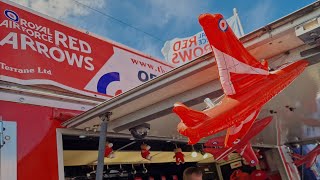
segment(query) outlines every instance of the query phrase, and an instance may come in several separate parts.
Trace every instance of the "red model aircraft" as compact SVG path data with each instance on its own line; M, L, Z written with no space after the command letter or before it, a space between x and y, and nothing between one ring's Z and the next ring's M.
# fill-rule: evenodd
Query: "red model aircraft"
M317 157L320 153L320 145L317 145L313 150L304 156L297 154L292 154L292 155L295 159L294 164L298 167L304 164L306 164L306 168L310 168L315 162L317 158Z
M227 23L220 14L204 14L199 17L199 21L205 32L213 50L218 68L221 83L225 96L218 104L203 111L199 111L189 108L181 103L175 103L173 111L180 117L181 121L178 125L178 132L189 138L189 144L195 144L202 138L212 135L223 130L228 129L224 144L228 147L238 142L240 138L244 136L248 131L261 110L262 106L288 86L297 76L301 74L308 64L306 61L302 60L288 64L276 70L269 72L267 62L261 63L252 56L249 53L240 42L229 27Z
M227 156L231 153L235 151L241 155L251 166L256 166L259 162L255 152L254 151L249 141L259 133L272 121L272 117L270 116L260 120L256 121L252 126L252 127L248 132L241 140L239 143L232 146L228 148L224 148L224 136L213 138L206 142L205 145L204 151L210 153L214 156L215 160L219 160L223 159L226 160Z

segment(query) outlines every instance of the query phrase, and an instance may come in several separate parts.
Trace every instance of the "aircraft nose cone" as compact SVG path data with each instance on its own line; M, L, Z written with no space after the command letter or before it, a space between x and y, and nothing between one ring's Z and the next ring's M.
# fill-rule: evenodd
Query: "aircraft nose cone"
M273 117L271 116L267 116L269 117L266 117L258 121L257 124L258 127L263 128L266 126L272 121Z
M300 74L309 64L309 62L305 60L302 60L298 61L294 64L296 64L295 67L296 71L300 72L298 73Z
M309 64L309 62L305 60L302 60L300 61L302 66L305 67L307 67Z
M271 116L269 116L265 118L265 123L268 124L272 121L273 117Z
M173 112L178 113L176 114L185 113L187 112L187 110L186 106L180 103L175 103L173 108Z

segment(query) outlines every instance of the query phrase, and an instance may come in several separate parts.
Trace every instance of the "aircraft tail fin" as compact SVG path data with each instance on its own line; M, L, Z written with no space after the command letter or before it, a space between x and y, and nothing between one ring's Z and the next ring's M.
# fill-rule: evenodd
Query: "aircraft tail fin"
M305 164L306 168L311 168L315 162L317 157L314 157L313 160L309 161L306 163Z
M294 163L298 168L300 166L305 163L303 161L298 159L299 160L295 160Z
M189 108L183 104L181 103L175 103L174 106L173 110L180 118L183 123L188 127L192 127L203 121L207 119L208 117L206 114L200 111L192 110L194 109Z
M257 165L259 162L258 158L257 158L256 154L253 149L250 143L248 143L240 152L239 150L237 151L252 167Z
M303 156L299 154L293 153L292 156L294 159L294 161L293 161L296 166L298 167L305 163L303 159L304 157Z
M243 89L248 88L248 86L243 86L237 87L235 80L236 81L242 81L237 84L240 85L248 81L254 82L258 81L265 76L269 74L267 63L262 64L251 55L242 44L235 35L232 30L228 26L228 24L221 14L203 14L199 16L199 21L202 26L211 46L217 63L221 82L223 89L226 95L233 95L237 93ZM241 79L238 78L234 79L230 76L231 73L234 74L242 75Z

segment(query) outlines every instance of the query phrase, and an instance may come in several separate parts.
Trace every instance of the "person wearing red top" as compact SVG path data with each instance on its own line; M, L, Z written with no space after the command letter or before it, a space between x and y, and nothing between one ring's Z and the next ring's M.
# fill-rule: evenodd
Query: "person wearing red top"
M200 168L196 167L190 167L186 169L185 169L183 173L183 180L202 180L202 170Z
M235 171L231 174L230 179L231 180L250 180L250 175L248 173L244 172L243 172L239 169Z
M266 172L262 170L256 170L252 172L250 176L252 180L266 180L268 178Z

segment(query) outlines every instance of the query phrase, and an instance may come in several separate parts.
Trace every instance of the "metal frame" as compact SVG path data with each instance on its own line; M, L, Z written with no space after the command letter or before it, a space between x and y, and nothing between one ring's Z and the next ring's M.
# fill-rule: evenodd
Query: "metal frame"
M79 97L68 94L59 93L57 92L35 87L31 87L27 88L26 86L18 85L11 83L0 81L0 100L13 102L44 106L51 107L62 108L72 110L84 111L88 110L92 108L96 105L102 102L102 101Z
M58 168L58 176L59 180L63 180L65 179L64 174L64 163L63 146L63 141L62 137L63 133L61 130L63 129L56 129L56 133L57 147L57 152Z
M253 31L242 37L240 39L244 44L244 45L250 49L251 49L251 46L256 45L267 39L278 34L280 34L303 23L308 21L309 20L319 16L320 8L319 10L320 4L319 0L298 10L292 13L266 25L265 26Z
M104 155L106 143L107 127L109 119L110 121L110 116L113 114L110 112L108 112L104 115L103 115L100 117L102 121L100 127L99 147L98 154L98 161L96 175L96 180L101 180L103 179L104 161Z
M97 137L99 136L99 132L88 131L76 129L63 128L58 131L61 132L63 136L64 135L70 135L77 136L81 135ZM153 140L164 141L176 142L185 143L185 140L181 139L177 139L173 140L170 138L164 137L146 136L144 139L147 141ZM133 138L131 134L120 133L108 132L107 133L107 137L110 138L130 139L132 139Z
M233 159L233 160L221 163L216 163L216 166L218 174L220 180L223 180L223 174L222 176L221 166L228 164L230 164L237 161L241 161L241 158L237 158Z
M0 116L0 129L1 127L0 133L1 137L0 142L1 140L0 153L0 179L2 179L7 180L5 179L16 180L17 178L17 126L16 122L3 121Z
M179 68L173 70L137 87L111 99L102 103L86 112L74 118L73 118L66 122L62 123L62 125L71 128L75 128L81 124L89 120L105 113L106 112L110 112L114 109L123 105L127 103L138 99L148 94L153 93L159 90L164 87L186 78L195 73L214 66L214 60L211 55L207 55L198 59L197 61L193 61Z

